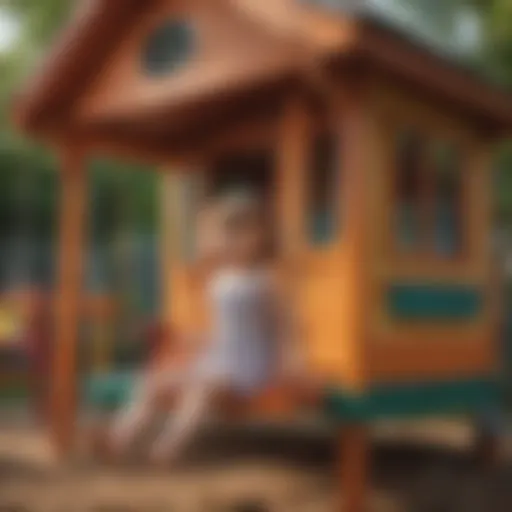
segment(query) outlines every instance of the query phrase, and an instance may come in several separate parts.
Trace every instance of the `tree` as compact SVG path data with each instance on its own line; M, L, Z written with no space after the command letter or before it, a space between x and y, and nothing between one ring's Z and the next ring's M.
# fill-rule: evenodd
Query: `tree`
M75 3L70 0L0 0L0 7L13 13L20 20L21 32L21 39L25 41L29 41L39 48L46 46L58 29L66 19Z

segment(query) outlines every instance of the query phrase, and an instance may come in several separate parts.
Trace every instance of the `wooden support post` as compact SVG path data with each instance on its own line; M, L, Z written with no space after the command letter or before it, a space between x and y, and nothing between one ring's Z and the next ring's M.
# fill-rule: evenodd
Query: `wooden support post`
M305 172L308 162L308 156L310 152L311 127L306 102L301 96L293 96L284 109L279 132L279 142L277 160L275 201L275 210L278 226L278 239L281 257L289 264L296 259L298 253L303 252L305 245L304 227L306 222L306 177Z
M338 487L339 492L337 508L341 511L346 512L365 512L369 493L368 478L369 465L368 434L365 425L351 425L340 431L339 451L340 465L341 481Z
M351 299L347 303L344 320L344 331L347 341L344 347L344 357L349 361L345 373L345 380L353 389L363 391L368 384L366 343L369 322L368 317L373 311L371 288L373 285L371 277L373 263L372 254L375 225L371 221L371 205L373 201L372 175L376 167L372 154L378 150L377 142L378 138L373 121L365 84L360 77L354 77L353 81L347 81L344 87L342 105L342 132L344 152L343 200L345 216L343 238L345 264L343 282L344 293Z
M81 290L83 282L83 254L85 231L87 178L83 152L75 147L68 147L61 154L62 160L60 214L60 231L58 269L58 287L56 301L56 312L55 341L53 349L53 379L51 391L51 417L50 424L52 440L60 456L67 455L73 448L75 438L77 378L76 354L81 308Z
M345 319L345 333L349 341L345 347L345 355L351 361L345 372L346 381L356 390L364 393L368 385L366 339L367 341L368 316L372 310L370 295L371 242L373 238L370 207L373 201L371 184L375 167L372 155L376 150L377 138L368 97L367 82L364 76L354 76L352 80L347 80L342 92L342 105L343 111L342 122L344 153L344 203L346 217L344 237L346 264L344 282L345 292L351 297ZM345 512L365 512L370 488L369 467L370 457L367 427L359 422L347 426L341 433L340 445L341 483L342 490L339 499L343 499L343 506L339 508Z
M503 459L502 457L503 449L502 442L502 437L506 429L506 421L499 409L490 407L489 409L480 412L479 416L475 418L474 425L475 436L474 439L474 448L475 462L485 469L492 469L500 465Z

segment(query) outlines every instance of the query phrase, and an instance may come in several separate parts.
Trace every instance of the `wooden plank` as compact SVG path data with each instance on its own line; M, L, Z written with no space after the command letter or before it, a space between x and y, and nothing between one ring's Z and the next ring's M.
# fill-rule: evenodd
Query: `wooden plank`
M337 487L339 496L338 498L337 509L341 512L365 512L370 491L369 484L369 436L365 426L353 424L348 426L340 431L339 438L339 455L341 482Z
M172 2L160 2L139 17L138 22L120 42L111 56L111 65L105 69L81 99L74 106L73 116L79 124L94 119L117 118L121 120L146 112L158 115L164 110L195 102L199 99L203 102L218 101L219 96L233 90L245 89L281 75L286 75L297 68L299 54L295 44L255 23L248 17L242 16L227 2L206 2L202 0L176 0ZM145 72L140 52L153 32L164 20L175 19L187 23L192 20L193 37L191 52L179 68L156 78Z
M486 337L472 336L441 336L426 338L418 338L412 331L408 336L398 337L391 335L371 339L367 362L370 380L375 384L389 382L467 378L471 378L480 375L487 375L494 374L497 370L497 359L490 331Z
M307 106L302 98L293 96L287 103L283 112L278 133L279 143L276 148L277 160L276 167L276 208L278 227L278 240L280 248L280 256L286 260L295 260L299 254L304 253L305 211L305 170L309 153L310 137L312 132L308 116Z
M375 226L370 223L369 213L373 198L371 183L372 173L377 163L375 159L378 155L375 132L366 85L362 76L349 78L341 91L346 109L342 120L344 156L344 210L346 221L344 228L344 252L345 256L343 284L344 292L351 298L346 303L347 310L344 319L344 337L350 341L344 349L349 351L347 356L350 361L348 379L354 387L363 388L366 384L366 337L368 326L368 299L371 295L371 291L368 268L371 233Z
M58 290L56 304L56 319L55 342L53 356L53 379L51 391L51 434L54 445L60 455L67 455L73 447L75 439L77 397L76 380L77 376L76 355L83 280L83 248L85 240L86 225L87 181L83 150L77 147L71 146L62 149L61 156L62 174L62 182L60 210L60 233L58 271Z

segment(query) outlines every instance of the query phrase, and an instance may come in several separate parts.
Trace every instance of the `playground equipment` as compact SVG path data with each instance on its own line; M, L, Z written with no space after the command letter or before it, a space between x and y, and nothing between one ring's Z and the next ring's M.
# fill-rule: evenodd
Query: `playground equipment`
M346 511L363 511L369 459L367 424L375 419L458 411L472 412L499 399L496 373L500 355L496 345L498 308L490 274L491 148L512 125L511 97L461 66L459 53L438 47L435 31L423 41L426 30L411 35L403 25L370 9L374 3L361 0L359 9L348 12L332 1L328 12L321 1L272 0L120 2L96 0L75 17L44 67L19 99L14 113L17 124L26 132L49 141L60 150L62 165L60 268L54 360L52 432L56 448L64 455L74 447L77 384L76 345L80 311L87 194L86 162L90 155L104 152L160 164L162 181L162 320L170 330L196 330L207 315L202 296L203 271L194 261L193 224L199 200L211 191L240 181L260 187L268 201L268 211L273 215L278 252L276 263L295 290L296 306L302 317L310 367L325 383L318 410L344 426L339 443ZM268 414L264 403L286 415L302 408L292 390L275 389L278 400L257 400L259 414ZM89 389L99 390L113 381L94 381ZM129 386L123 378L115 385Z
M22 292L20 290L16 292L4 293L0 298L0 349L2 353L2 368L0 372L0 395L3 400L11 401L27 395L28 387L28 369L26 363L24 342L28 320L31 316L34 308L34 293Z
M95 373L106 373L111 369L114 349L113 325L117 308L115 299L106 294L96 294L88 297L84 304L83 319L91 326L90 338L92 349L92 371Z
M18 308L13 305L11 301L0 298L0 346L4 347L7 346L11 346L16 343L19 338L21 331L21 313Z
M1 348L14 352L20 365L12 365L0 374L2 391L1 395L7 398L31 398L35 412L39 418L45 417L47 402L47 385L51 372L51 346L53 319L53 295L35 290L19 290L3 295L0 302L3 306L1 318L5 318ZM114 349L113 325L116 311L116 300L110 296L105 294L85 295L81 310L81 321L90 326L90 334L87 352L91 355L87 373L98 375L108 372L113 367Z

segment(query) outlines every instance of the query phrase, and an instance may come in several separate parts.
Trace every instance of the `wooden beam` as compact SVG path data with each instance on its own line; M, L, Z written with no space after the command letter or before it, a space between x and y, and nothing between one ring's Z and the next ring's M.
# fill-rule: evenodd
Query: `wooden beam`
M369 221L369 214L372 202L371 193L372 166L376 165L373 160L373 153L377 151L376 136L373 129L366 85L363 76L357 76L347 81L342 92L342 102L345 107L342 121L342 137L344 150L343 159L343 205L345 218L344 233L344 248L346 260L346 275L344 284L345 292L351 299L348 304L349 311L346 318L346 332L349 342L350 373L349 380L356 388L364 388L367 382L366 347L368 320L369 275L367 269L370 256L369 245L371 230L375 228Z
M341 485L336 487L343 490L339 498L336 509L345 512L365 512L370 490L368 483L369 463L369 437L367 429L364 425L350 425L340 431L340 451L339 455L340 459Z
M509 94L503 89L488 83L484 78L430 52L384 29L376 27L370 23L361 27L359 42L354 49L355 55L375 64L381 71L392 74L407 83L409 88L413 86L432 95L452 109L458 108L467 115L475 118L480 126L485 122L486 127L508 128L512 123L512 105Z
M310 149L310 137L313 130L307 103L300 95L294 96L285 105L277 135L276 162L277 173L276 186L276 212L279 225L278 241L280 246L280 252L285 260L293 259L304 250L306 241L304 236L306 192L306 171Z
M56 301L56 316L55 341L53 355L53 379L51 391L51 417L50 424L52 439L59 455L67 455L74 447L76 421L77 389L77 371L76 356L81 305L81 295L83 280L83 249L85 238L85 227L87 195L87 177L83 149L71 146L63 148L61 156L62 172L60 208L60 231L58 273L58 289Z

